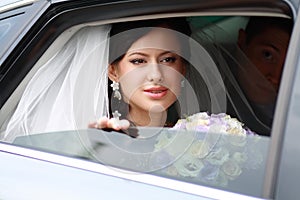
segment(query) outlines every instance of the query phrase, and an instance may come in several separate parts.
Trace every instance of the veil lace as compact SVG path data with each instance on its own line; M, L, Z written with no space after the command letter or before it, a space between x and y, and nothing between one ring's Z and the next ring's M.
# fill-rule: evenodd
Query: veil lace
M88 123L100 116L104 116L108 114L107 98L107 75L109 35L110 26L106 25L104 26L88 26L81 29L72 36L70 40L37 71L27 86L17 107L15 112L9 122L5 133L1 138L7 141L12 141L16 136L63 130L86 129Z

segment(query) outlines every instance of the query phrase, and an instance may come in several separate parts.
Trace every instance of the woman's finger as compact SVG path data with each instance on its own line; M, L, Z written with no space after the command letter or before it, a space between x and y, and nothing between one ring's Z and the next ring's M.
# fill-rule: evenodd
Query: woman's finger
M108 126L108 121L110 120L106 117L102 117L98 120L97 127L95 127L99 129L106 128L112 128Z
M128 120L124 119L123 119L121 120L120 121L120 125L122 130L127 130L129 128L130 124Z
M105 128L110 128L106 126L108 125L107 124L109 119L107 117L103 117L98 120L99 121L89 123L88 126L90 128L94 128L98 129Z
M127 130L129 128L130 124L128 120L124 119L121 120L113 118L110 119L106 117L103 117L99 119L98 122L93 122L88 125L89 128L106 129L106 128L111 129L118 130L116 131L123 130Z
M120 120L113 118L112 118L108 120L107 123L107 127L110 128L114 129L115 130L121 130L122 126L121 128Z
M88 124L88 128L97 128L98 124L97 122L92 122Z

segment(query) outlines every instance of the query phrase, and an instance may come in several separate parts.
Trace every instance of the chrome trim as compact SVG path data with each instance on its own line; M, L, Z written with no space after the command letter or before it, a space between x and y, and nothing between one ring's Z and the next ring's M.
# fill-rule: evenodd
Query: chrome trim
M194 184L166 178L148 174L143 174L120 169L112 167L105 166L98 163L91 162L74 158L49 153L21 147L12 145L7 143L0 143L0 153L2 152L17 155L39 160L67 166L72 167L79 169L86 170L124 179L156 186L187 193L197 195L203 197L215 199L230 200L234 199L245 200L261 200L261 198L258 198L235 193L212 188Z
M0 13L2 13L12 10L22 7L29 5L39 0L23 0L9 4L6 5L2 7L0 7Z
M289 5L290 8L292 12L293 18L295 20L297 16L297 12L295 6L291 1L292 0L284 0L282 1Z

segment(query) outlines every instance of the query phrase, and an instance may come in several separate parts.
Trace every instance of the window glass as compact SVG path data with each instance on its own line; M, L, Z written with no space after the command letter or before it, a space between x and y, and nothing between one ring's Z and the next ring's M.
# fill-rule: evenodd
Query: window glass
M261 197L269 143L274 112L283 64L291 30L291 22L286 19L272 18L203 16L197 17L147 20L100 25L94 24L88 26L74 27L63 33L56 43L51 46L35 67L39 69L29 82L11 118L2 128L1 140L5 142L87 160L140 173L148 173L192 183L218 188L253 196ZM257 24L257 19L260 23L265 20L269 24L274 21L281 26L271 25L268 30L263 23ZM278 44L276 35L280 35L282 43ZM252 31L252 22L259 33ZM107 115L110 119L98 119Z
M21 24L23 20L22 16L24 16L21 14L19 14L15 16L11 16L7 18L0 19L0 43L5 44L9 44L0 49L0 59L6 53L8 49L15 39L16 35L17 34L18 34L20 22Z
M1 24L0 27L0 39L1 39L6 35L9 30L11 25L8 23L4 24Z
M4 37L5 38L11 27L11 24L9 23L2 23L2 25L0 20L0 42L3 41ZM0 73L0 78L3 76L2 73ZM5 49L4 47L3 49ZM0 71L1 72L1 69Z
M87 160L100 163L109 167L115 167L132 171L138 174L143 173L151 174L200 185L212 187L257 197L261 197L266 164L267 152L269 144L269 138L265 137L247 136L236 136L214 133L209 133L190 131L177 131L166 129L149 128L145 129L140 128L139 133L142 137L133 139L125 135L114 132L108 132L97 130L86 130L63 132L47 133L36 135L18 137L14 142L14 144L41 150Z
M202 18L192 18L193 38L203 45L213 58L223 79L226 90L227 101L226 106L226 113L237 118L241 121L248 127L260 135L270 136L275 108L283 67L292 29L292 20L288 19L272 17L256 17L236 17L216 18L212 17ZM203 26L205 19L207 22L204 28Z

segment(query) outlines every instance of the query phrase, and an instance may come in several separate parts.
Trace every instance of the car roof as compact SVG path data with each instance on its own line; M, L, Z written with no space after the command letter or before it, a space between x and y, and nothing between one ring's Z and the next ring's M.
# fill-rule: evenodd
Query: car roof
M0 13L1 13L12 10L28 5L33 3L39 0L1 0L0 3Z
M10 10L12 10L26 5L31 4L37 1L47 1L47 0L1 0L0 3L0 13ZM294 6L292 7L298 8L300 0L267 0L266 2L272 3L277 2L286 2L292 5ZM77 0L48 0L48 3L49 2L53 4L55 3L59 3L69 1L69 2L74 1L79 1ZM114 2L119 1L117 2L126 1L128 0L110 0L107 2ZM231 0L230 2L231 4L236 2L240 3L240 0ZM263 2L260 0L251 0L251 2L255 2L256 1L259 3ZM140 0L138 1L142 1L144 0ZM134 1L136 0L131 0Z

